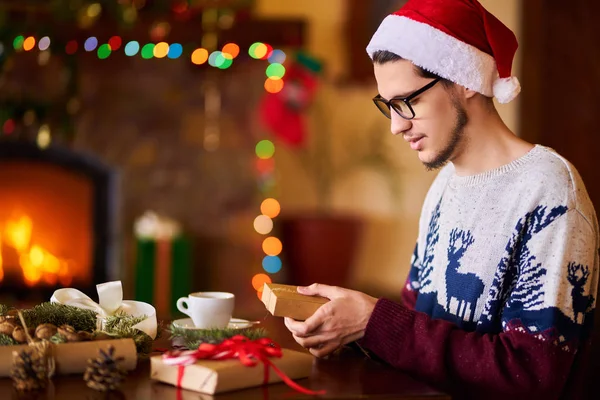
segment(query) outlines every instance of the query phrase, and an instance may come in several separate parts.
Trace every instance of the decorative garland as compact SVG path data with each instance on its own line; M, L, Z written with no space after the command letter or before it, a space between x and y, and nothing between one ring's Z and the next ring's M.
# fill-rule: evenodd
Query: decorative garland
M107 2L81 2L75 9L72 1L22 0L0 2L0 19L11 20L10 24L0 24L0 66L9 62L15 53L38 51L38 64L45 65L51 57L60 57L65 60L69 80L65 99L53 100L50 104L38 103L24 98L14 102L9 99L0 100L0 133L12 137L20 136L22 132L33 132L34 138L42 149L51 143L51 135L64 137L67 142L72 141L74 134L73 119L79 108L77 84L76 58L70 56L95 54L99 60L105 60L118 51L129 57L139 56L144 59L158 58L174 59L187 58L195 65L205 64L223 70L229 68L240 52L239 45L230 43L215 51L219 30L228 29L236 20L246 18L255 0L123 0ZM92 34L86 38L58 39L52 35L56 29L46 21L55 21L60 26L70 25L82 29L89 29L101 21L117 21L118 30L130 30L138 21L138 13L147 21L154 21L148 33L150 40L131 40L126 43L117 33L109 37L97 37ZM285 53L266 44L256 42L247 51L253 59L270 60L266 73L265 90L274 93L283 87ZM197 20L204 33L200 43L181 44L164 42L170 31L170 24Z
M73 49L77 49L79 45L74 39L65 48L64 58L69 79L64 101L42 103L24 99L18 101L0 100L0 127L4 135L9 136L32 125L34 121L40 125L36 136L38 144L42 149L50 144L51 121L56 129L56 122L60 121L59 131L68 140L73 139L74 131L73 118L79 110L77 75L76 50L69 53L69 46ZM82 45L87 52L97 51L99 60L105 59L113 52L121 50L128 56L140 55L143 59L158 58L178 59L183 53L183 47L177 43L147 43L140 48L138 41L131 41L122 47L119 36L113 36L108 43L99 45L95 37L88 38ZM287 54L264 43L254 43L248 50L249 55L255 60L268 60L269 64L265 72L267 77L264 83L265 90L270 93L277 93L283 89L285 70L283 64ZM190 60L197 65L207 64L215 68L223 70L229 68L240 53L239 45L229 42L220 50L216 50L209 54L208 50L198 47L191 51ZM8 48L0 38L0 59L0 63L18 52L29 52L39 50L40 54L51 54L53 58L60 55L61 51L50 49L52 40L47 37L41 38L36 43L36 38L32 36L26 38L19 36L13 40L13 45ZM9 48L15 50L10 53Z
M115 315L107 317L105 329L101 331L96 329L97 320L95 311L54 303L46 302L29 309L21 310L25 322L28 326L36 329L44 325L56 327L68 326L72 328L72 333L68 329L63 332L59 331L50 335L49 340L54 343L64 343L69 341L69 333L79 334L79 341L84 335L87 340L132 338L135 343L139 355L149 355L152 350L153 338L132 327L146 317L134 317L123 314ZM16 310L4 305L0 305L0 330L6 324L14 325L10 320L15 320ZM8 331L0 334L0 345L13 345L24 342L12 332L9 336ZM159 335L162 329L158 329Z

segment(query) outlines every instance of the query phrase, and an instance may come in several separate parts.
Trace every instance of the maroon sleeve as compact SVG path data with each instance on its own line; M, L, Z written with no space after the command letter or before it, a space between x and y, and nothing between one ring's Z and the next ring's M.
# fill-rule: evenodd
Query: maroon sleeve
M481 399L521 399L559 399L574 360L574 352L516 330L497 334L485 334L464 331L448 321L432 319L427 315L410 309L385 299L380 299L376 305L360 344L388 363L432 385L461 397Z

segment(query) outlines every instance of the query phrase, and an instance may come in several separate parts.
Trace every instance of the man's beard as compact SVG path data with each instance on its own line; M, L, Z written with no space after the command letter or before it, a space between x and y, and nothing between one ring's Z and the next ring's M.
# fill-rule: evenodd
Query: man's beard
M466 111L456 99L453 99L453 105L457 114L456 124L452 130L449 143L446 146L432 161L423 162L424 166L430 171L439 169L448 163L453 155L454 155L457 149L464 141L464 129L468 122L468 117Z

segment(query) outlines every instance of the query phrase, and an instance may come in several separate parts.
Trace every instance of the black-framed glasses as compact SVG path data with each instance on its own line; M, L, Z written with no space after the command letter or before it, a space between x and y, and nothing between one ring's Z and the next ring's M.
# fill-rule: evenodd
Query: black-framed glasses
M382 98L379 94L373 98L373 102L382 113L389 119L391 119L391 111L392 109L401 117L408 120L415 118L415 113L411 104L411 100L433 87L433 86L442 79L437 77L436 79L406 97L396 97L389 100Z

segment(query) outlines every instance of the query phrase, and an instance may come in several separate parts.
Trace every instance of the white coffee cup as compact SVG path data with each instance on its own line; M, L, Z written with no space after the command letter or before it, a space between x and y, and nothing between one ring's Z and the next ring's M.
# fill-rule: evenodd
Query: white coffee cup
M180 297L177 302L177 307L179 311L191 317L194 324L198 328L204 329L217 328L226 328L231 320L234 307L235 298L234 294L225 292L197 292L189 294L187 297Z

